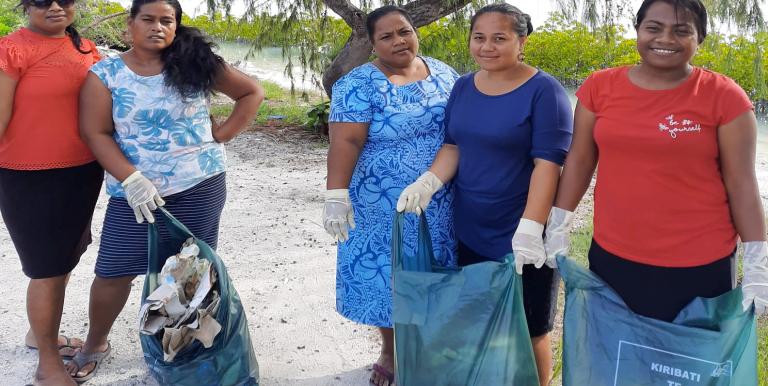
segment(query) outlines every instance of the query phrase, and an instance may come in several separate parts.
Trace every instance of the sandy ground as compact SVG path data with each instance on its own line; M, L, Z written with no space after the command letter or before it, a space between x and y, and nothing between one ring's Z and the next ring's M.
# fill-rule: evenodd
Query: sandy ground
M307 140L306 135L251 132L243 135L228 145L228 197L221 224L219 250L245 306L254 347L260 366L263 385L366 385L371 362L377 358L378 347L376 330L347 321L335 312L335 245L320 224L325 172L326 145L320 140ZM0 332L0 377L5 385L17 386L31 382L37 354L23 345L23 337L28 327L24 305L27 280L21 271L19 261L4 225L0 221L0 253L4 267L4 285L0 285ZM136 279L127 305L115 323L110 339L113 346L113 357L103 364L98 374L88 385L156 385L145 367L137 329L142 279ZM68 290L61 329L62 333L84 338L88 327L87 311L88 297L107 197L103 194L96 209L94 221L94 243L74 271Z

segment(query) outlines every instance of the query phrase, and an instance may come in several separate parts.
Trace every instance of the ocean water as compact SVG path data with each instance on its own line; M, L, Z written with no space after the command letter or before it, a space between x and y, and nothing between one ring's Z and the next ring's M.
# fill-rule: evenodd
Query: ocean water
M285 88L291 88L291 78L287 75L288 65L288 58L284 57L280 47L269 47L256 51L251 49L251 46L245 43L223 41L225 42L217 42L219 55L242 71L259 79L265 79L276 83ZM319 80L319 74L302 74L298 59L294 56L289 70L294 74L294 87L299 90L303 90L320 92L312 78L313 75Z

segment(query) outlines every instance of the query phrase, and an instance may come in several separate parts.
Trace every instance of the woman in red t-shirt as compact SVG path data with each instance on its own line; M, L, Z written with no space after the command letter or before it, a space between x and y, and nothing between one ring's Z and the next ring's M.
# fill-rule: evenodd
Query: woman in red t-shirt
M68 276L91 241L90 223L103 178L103 171L78 134L78 106L79 90L90 66L100 58L93 43L80 37L72 26L75 11L74 0L24 0L20 3L29 19L26 27L0 39L0 212L19 256L24 273L30 278L26 302L31 331L26 340L27 346L39 348L39 360L34 383L42 385L76 385L64 369L61 356L73 356L82 342L58 335Z
M550 214L545 243L548 259L567 253L569 229L574 210L587 189L599 160L594 199L594 235L589 254L590 269L606 281L635 313L670 322L694 297L715 297L732 289L735 282L734 258L738 237L744 245L744 310L754 306L757 314L764 314L768 305L768 247L763 212L754 169L757 126L752 104L742 89L727 77L689 64L706 35L706 11L700 0L644 0L636 17L637 47L642 59L640 65L608 69L592 74L578 91L573 143L566 161L555 204Z

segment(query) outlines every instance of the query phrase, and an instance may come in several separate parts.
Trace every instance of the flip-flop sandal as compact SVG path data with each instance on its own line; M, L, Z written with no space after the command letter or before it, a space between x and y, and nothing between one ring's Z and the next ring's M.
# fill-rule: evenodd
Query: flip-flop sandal
M377 363L374 363L372 367L373 371L374 372L378 374L379 376L384 378L388 381L387 385L393 385L394 383L395 377L393 373L389 370L385 368ZM372 378L371 380L370 378L369 383L369 384L373 384Z
M64 338L65 343L57 346L59 352L62 359L68 360L72 359L76 352L81 349L84 342L81 341L79 345L77 344L73 344L73 339L66 335L61 334L56 338L59 339ZM61 354L62 349L68 349L72 350L73 354ZM25 344L28 349L34 350L38 350L38 347L33 346Z
M76 355L72 358L71 363L74 363L77 367L76 373L80 371L86 365L90 363L94 363L94 368L87 374L81 377L73 376L72 379L78 383L83 383L91 379L95 375L103 361L108 358L111 353L111 343L108 342L108 346L106 350L102 352L97 352L86 354L79 350Z

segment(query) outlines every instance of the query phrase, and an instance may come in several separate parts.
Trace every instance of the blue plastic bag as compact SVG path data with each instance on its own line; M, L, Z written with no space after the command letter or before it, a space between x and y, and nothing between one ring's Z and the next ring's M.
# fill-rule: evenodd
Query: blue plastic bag
M757 386L757 341L754 311L743 312L741 287L712 299L697 298L684 308L672 323L645 317L633 313L616 293L596 275L571 259L559 255L558 265L566 287L563 346L563 386L631 386L648 385L671 386Z
M417 256L405 256L402 244L403 214L397 213L394 218L392 245L393 271L393 315L395 340L397 385L402 386L426 386L430 385L451 386L493 386L497 385L538 386L539 382L523 307L521 279L515 272L513 256L509 254L504 262L485 262L458 269L432 268L432 248L426 218L420 216Z
M172 362L164 362L163 357L162 342L155 336L141 334L140 338L145 360L153 377L162 385L187 386L257 386L259 378L258 364L252 347L245 314L239 296L233 286L222 261L215 252L204 241L194 238L200 250L198 257L209 260L217 273L217 286L221 299L216 319L223 328L215 338L212 347L206 349L200 342L195 340L187 347L180 351ZM186 240L194 237L188 229L164 209L160 207L158 221L163 221L170 236L168 240L161 240L157 224L149 224L149 263L142 296L142 302L157 286L157 277L167 257L177 254Z

